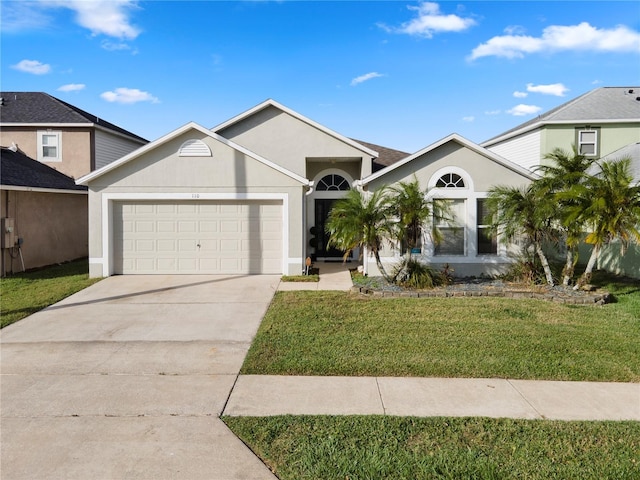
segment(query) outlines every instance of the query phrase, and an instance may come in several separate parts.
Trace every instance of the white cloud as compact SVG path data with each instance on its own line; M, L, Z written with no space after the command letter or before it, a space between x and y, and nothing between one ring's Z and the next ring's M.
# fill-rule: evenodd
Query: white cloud
M565 94L569 89L561 83L552 84L546 85L534 85L530 83L527 86L527 92L538 93L562 97L566 95Z
M541 37L534 37L522 35L511 35L497 36L478 46L473 50L469 58L473 60L487 56L493 56L509 58L522 58L525 54L571 50L577 51L618 52L640 52L640 33L621 24L613 29L599 29L585 22L572 26L550 26L544 29Z
M519 91L515 91L514 93L513 91L513 96L517 98L524 98L528 96L528 93Z
M45 28L52 23L52 18L44 13L41 9L38 4L32 2L2 1L2 31L8 33L35 30Z
M48 74L51 70L51 66L48 64L43 64L42 62L35 60L29 60L25 59L16 64L11 67L15 69L23 72L38 75Z
M148 93L138 89L120 88L116 88L115 91L109 91L105 92L100 95L106 101L114 103L131 104L141 102L159 103L159 99Z
M120 39L134 39L141 33L140 29L130 23L130 10L138 7L136 1L126 0L42 0L41 5L48 7L57 7L70 9L76 13L76 22L81 26L90 30L94 36L101 34Z
M465 122L473 122L475 119L475 117L473 116L466 116L461 119Z
M533 105L519 104L506 112L510 114L516 116L522 116L535 114L541 110L541 107L535 106Z
M59 91L66 92L79 91L85 89L86 85L84 84L68 84L60 86L57 90Z
M374 78L382 77L386 76L377 72L371 72L357 77L353 79L352 80L350 84L351 86L355 86L366 81L373 79Z
M112 42L105 39L100 44L101 48L107 51L121 51L132 50L132 48L129 44L122 42ZM132 53L136 53L135 51Z
M408 6L407 9L417 12L417 17L409 21L404 23L399 27L389 27L383 24L379 24L380 27L391 33L400 33L428 38L432 38L435 33L446 32L457 32L465 30L476 24L476 21L471 18L463 18L457 15L452 14L446 15L441 13L439 4L431 2L424 2L416 6Z
M524 34L526 30L523 26L517 25L512 25L505 28L504 31L507 35L522 35Z

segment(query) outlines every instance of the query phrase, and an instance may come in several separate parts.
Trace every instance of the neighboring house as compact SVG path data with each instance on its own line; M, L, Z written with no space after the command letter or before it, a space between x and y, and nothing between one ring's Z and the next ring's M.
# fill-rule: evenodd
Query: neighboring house
M609 244L604 246L601 251L597 261L596 268L608 271L615 274L627 276L640 279L640 245L632 242L624 255L620 255L620 244L619 240L615 240ZM636 185L640 185L640 141L622 148L606 156L601 160L612 161L628 158L631 160L631 171ZM592 246L584 243L580 245L579 256L579 262L585 265L591 253ZM588 172L596 176L600 170L596 164Z
M482 223L483 200L489 187L499 178L502 184L517 186L529 184L534 174L457 135L452 135L412 155L347 138L272 100L268 100L210 130L194 123L190 123L83 177L77 183L89 186L89 251L90 275L94 277L116 274L218 274L300 274L307 256L313 255L319 260L338 260L342 254L327 247L324 226L332 203L352 188L371 189L409 179L416 173L424 188L431 187L434 194L451 202L456 214L457 226L443 225L446 241L437 249L425 239L422 258L435 263L451 263L457 275L496 273L512 261ZM400 251L388 251L386 261L398 260ZM365 255L365 267L374 270Z
M1 258L1 275L63 262L87 256L88 252L87 187L76 185L73 179L27 156L16 149L2 147L0 154L1 170L0 187Z
M640 142L640 87L602 87L588 92L506 132L482 143L480 145L507 159L533 171L545 162L544 156L558 147L570 152L575 144L580 153L597 158L602 158L628 145Z
M41 92L0 92L0 145L7 147L14 144L28 156L41 162L73 178L78 178L106 165L146 144L147 140L52 96Z

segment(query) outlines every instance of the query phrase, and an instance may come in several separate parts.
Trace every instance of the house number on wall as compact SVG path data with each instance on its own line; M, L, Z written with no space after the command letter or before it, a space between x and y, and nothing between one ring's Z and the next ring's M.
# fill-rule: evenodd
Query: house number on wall
M200 198L200 194L198 193L192 193L191 198L196 199Z

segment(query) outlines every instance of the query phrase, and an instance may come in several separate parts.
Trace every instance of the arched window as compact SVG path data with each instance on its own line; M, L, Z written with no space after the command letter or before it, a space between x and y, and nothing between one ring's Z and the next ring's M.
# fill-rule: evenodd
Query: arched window
M439 178L436 183L436 188L464 188L465 184L463 178L459 175L455 173L447 173Z
M345 191L350 190L350 186L348 181L340 175L336 174L330 174L325 176L319 180L316 186L316 191Z

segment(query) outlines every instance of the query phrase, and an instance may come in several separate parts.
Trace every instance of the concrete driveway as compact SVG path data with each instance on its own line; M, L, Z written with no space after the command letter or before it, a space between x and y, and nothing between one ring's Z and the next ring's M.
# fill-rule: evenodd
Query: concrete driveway
M112 276L1 331L1 455L0 474L2 479L272 479L276 478L219 419L251 342L279 282L279 276L159 276Z

